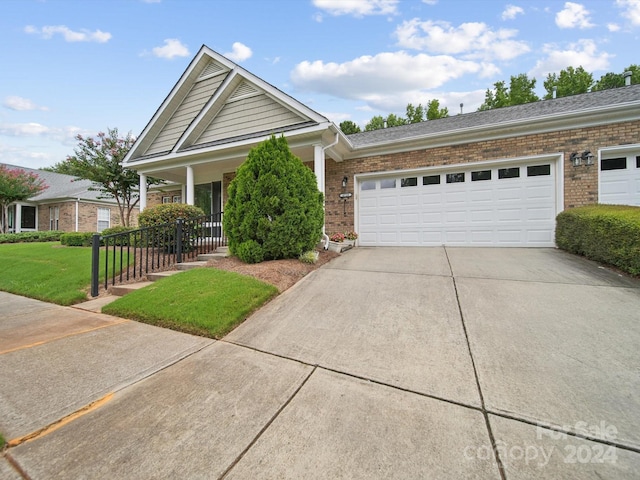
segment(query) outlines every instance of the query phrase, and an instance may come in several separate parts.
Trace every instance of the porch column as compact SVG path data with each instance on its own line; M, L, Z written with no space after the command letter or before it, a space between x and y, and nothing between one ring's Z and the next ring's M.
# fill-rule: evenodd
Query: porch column
M22 206L20 203L16 203L15 206L14 230L15 233L20 233L21 231L21 222L22 210Z
M314 145L314 172L317 178L318 188L320 192L325 193L325 157L324 150L322 145Z
M186 185L186 203L189 205L194 205L195 201L194 188L194 174L192 166L187 166Z
M147 176L144 174L140 174L139 185L139 208L141 213L146 207L147 205Z

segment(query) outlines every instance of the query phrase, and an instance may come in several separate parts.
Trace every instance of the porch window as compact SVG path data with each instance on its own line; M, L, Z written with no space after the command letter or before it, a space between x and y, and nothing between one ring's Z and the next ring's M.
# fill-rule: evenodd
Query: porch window
M59 230L59 207L50 207L49 209L50 223L50 230Z
M195 185L194 194L194 200L195 206L199 207L208 215L214 213L218 213L222 211L222 182L218 181L217 182Z
M100 206L97 210L97 232L101 232L105 229L110 227L110 208L100 208Z
M23 205L21 213L21 229L27 229L36 230L36 206L27 206Z

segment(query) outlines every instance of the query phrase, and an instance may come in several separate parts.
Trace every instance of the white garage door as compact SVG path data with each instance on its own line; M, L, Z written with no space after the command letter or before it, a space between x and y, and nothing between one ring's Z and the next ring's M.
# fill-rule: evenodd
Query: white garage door
M631 155L612 158L602 158L600 165L600 190L599 188L600 203L640 206L640 156Z
M557 213L556 198L556 173L555 162L538 162L530 164L464 167L454 170L402 175L397 173L392 176L368 179L364 178L359 181L358 216L359 241L362 246L424 246L445 245L506 246L554 246L555 217Z

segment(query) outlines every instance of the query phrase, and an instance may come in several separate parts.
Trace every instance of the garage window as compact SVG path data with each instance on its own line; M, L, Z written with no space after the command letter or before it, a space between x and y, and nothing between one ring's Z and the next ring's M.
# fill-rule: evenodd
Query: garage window
M550 164L545 165L527 166L527 175L528 177L539 176L546 176L551 174L551 171Z
M406 187L410 187L417 186L417 177L411 177L407 178L402 178L401 181L401 188Z
M423 185L433 185L440 184L440 175L433 175L429 176L423 176L422 181L423 179Z
M394 188L396 187L396 179L383 179L385 180L381 180L381 189L385 189Z
M503 168L499 169L498 173L499 175L499 179L515 178L519 178L520 176L520 168L518 167L514 167L512 168Z
M640 156L636 156L636 168L640 168Z
M376 188L376 181L365 181L361 183L361 191L371 190L375 190Z
M491 180L491 170L485 170L481 171L478 171L472 172L471 180L474 181L478 181Z
M465 181L465 173L463 172L461 173L455 173L447 174L446 177L446 183L461 183Z
M620 158L606 159L601 160L601 171L608 171L613 170L626 169L626 157L618 157Z

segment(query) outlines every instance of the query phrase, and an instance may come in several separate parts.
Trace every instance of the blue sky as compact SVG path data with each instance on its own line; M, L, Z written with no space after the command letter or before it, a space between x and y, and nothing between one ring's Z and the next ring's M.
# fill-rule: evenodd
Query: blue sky
M374 115L403 114L407 103L419 104L436 98L455 115L463 102L465 112L474 111L483 102L485 90L495 82L523 72L538 80L538 94L543 94L542 82L548 73L581 65L597 79L606 72L621 72L627 65L640 63L636 50L640 44L640 0L589 0L570 2L555 0L215 0L1 0L0 13L0 162L36 168L52 165L74 152L76 134L93 135L110 127L138 136L203 43L337 123L349 118L362 126Z

